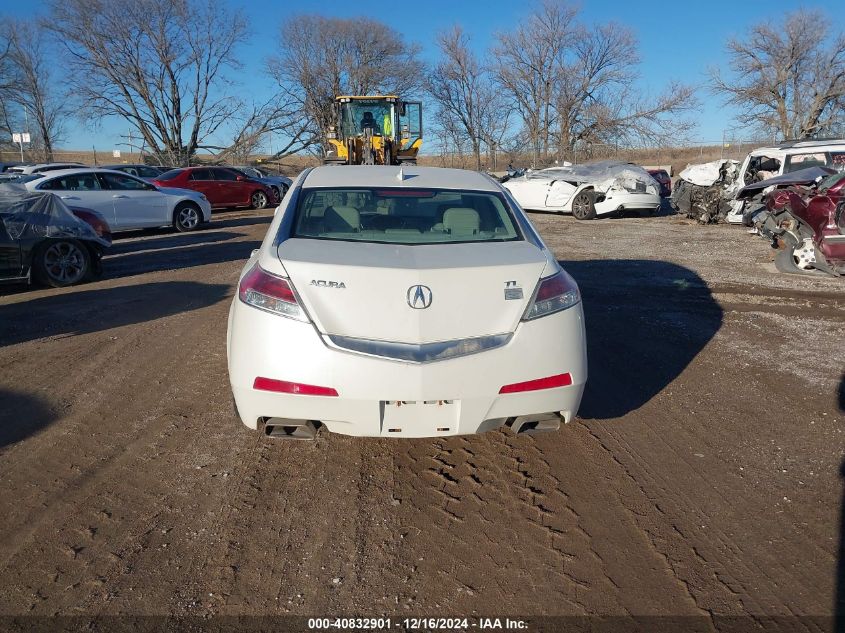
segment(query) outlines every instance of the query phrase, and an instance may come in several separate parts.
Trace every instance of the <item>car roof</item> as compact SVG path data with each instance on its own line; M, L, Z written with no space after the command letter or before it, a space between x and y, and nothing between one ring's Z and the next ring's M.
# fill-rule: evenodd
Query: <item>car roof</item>
M102 165L98 167L105 169L119 168L136 167L151 167L157 169L161 169L161 167L151 165L139 164L131 163L133 164L118 164Z
M781 145L762 147L752 150L749 154L755 156L761 154L794 154L818 152L833 150L838 150L842 151L845 147L845 140L827 140L821 141L807 140L805 141L788 142Z
M44 179L51 179L57 176L63 176L77 174L94 172L101 173L103 172L108 173L113 173L122 176L128 176L124 172L98 167L76 167L78 168L56 169L42 174Z
M428 189L435 188L499 192L500 188L492 179L478 172L460 169L413 166L374 166L370 165L350 166L329 166L316 167L308 173L303 183L302 187L400 187ZM404 175L402 180L398 180L400 172Z

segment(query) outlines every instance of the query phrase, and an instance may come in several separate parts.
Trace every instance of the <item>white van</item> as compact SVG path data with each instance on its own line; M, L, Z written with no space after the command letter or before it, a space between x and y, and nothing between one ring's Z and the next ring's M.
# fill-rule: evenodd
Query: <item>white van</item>
M776 146L759 148L748 154L740 166L738 181L749 184L787 173L814 166L830 167L839 171L845 171L845 139L825 139L823 140L810 140L786 141ZM731 201L731 211L726 215L726 220L731 223L742 223L745 201Z

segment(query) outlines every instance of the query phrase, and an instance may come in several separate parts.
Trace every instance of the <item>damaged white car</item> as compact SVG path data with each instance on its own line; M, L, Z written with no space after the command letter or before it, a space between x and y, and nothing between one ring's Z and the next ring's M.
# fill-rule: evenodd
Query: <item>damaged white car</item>
M743 183L739 178L739 162L731 159L720 159L701 164L689 165L680 173L671 196L671 204L676 211L703 224L714 223L725 217L731 210L730 202Z
M513 178L503 183L523 209L572 213L577 219L588 220L603 215L620 215L625 212L639 212L656 213L661 205L660 186L645 170L636 165L614 161L604 161L596 163L556 167L530 173L518 178Z
M822 167L839 171L845 170L845 139L823 139L785 141L777 145L755 149L749 153L741 163L735 160L723 159L702 164L688 166L681 174L671 199L675 209L702 223L712 223L723 221L736 224L763 208L758 200L737 199L737 194L742 187L794 172L812 167Z

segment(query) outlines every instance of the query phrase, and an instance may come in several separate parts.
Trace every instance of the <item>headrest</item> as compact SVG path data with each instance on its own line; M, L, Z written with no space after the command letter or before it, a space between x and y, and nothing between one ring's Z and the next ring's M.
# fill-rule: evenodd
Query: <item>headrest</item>
M453 234L472 234L478 231L480 224L479 214L475 209L463 207L454 207L446 210L443 216L443 224L445 229Z
M360 228L360 213L355 207L347 206L334 206L326 208L324 219L327 228L343 231L358 231Z

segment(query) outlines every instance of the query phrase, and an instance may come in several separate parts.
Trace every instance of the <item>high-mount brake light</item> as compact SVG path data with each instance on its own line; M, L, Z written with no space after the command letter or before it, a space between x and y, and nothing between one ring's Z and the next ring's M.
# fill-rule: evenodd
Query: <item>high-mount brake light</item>
M435 196L437 192L430 190L415 190L393 189L389 189L385 190L375 190L374 193L377 197L403 197L426 198L431 198Z
M302 321L307 322L309 319L299 304L289 280L269 273L256 264L242 279L239 285L239 297L241 301L256 308Z
M564 310L575 305L581 300L579 288L573 278L562 270L557 273L540 281L532 302L523 316L523 320L527 321Z

